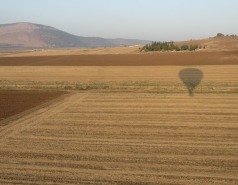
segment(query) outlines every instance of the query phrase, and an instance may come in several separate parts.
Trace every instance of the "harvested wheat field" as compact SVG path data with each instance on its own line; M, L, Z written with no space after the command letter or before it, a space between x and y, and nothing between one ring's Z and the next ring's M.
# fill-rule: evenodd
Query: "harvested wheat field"
M207 52L162 53L125 55L97 55L18 57L0 57L0 89L43 89L66 90L70 92L56 101L29 110L16 119L9 118L0 122L0 184L114 184L121 185L128 184L132 185L145 184L175 184L198 185L205 184L234 185L238 184L238 70L237 51Z
M234 185L238 183L238 145L238 113L238 101L237 94L197 94L193 97L189 97L186 93L174 94L168 93L164 94L136 92L93 92L85 91L72 94L63 100L31 113L0 128L0 184L7 184L200 184L221 184Z
M74 89L79 90L83 89L96 90L106 89L111 90L152 90L157 92L178 93L187 93L187 88L180 79L179 74L183 69L192 68L201 70L204 74L199 85L193 90L197 93L219 93L223 92L234 93L238 92L238 65L197 65L195 66L183 65L181 66L89 66L64 66L66 67L54 66L0 66L0 72L1 76L0 83L0 88L15 89Z

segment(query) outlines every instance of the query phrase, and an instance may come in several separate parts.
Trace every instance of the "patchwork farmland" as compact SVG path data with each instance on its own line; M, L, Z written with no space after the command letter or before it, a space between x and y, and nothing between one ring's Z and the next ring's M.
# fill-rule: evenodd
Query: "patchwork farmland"
M19 65L6 65L12 58L4 57L0 58L0 71L1 77L0 86L2 90L33 90L67 91L67 93L54 101L41 105L15 116L0 121L0 184L198 184L211 184L232 185L238 184L238 95L238 68L236 64L237 53L233 53L228 55L219 53L209 60L206 55L199 55L201 61L210 60L214 65L204 65L184 63L170 65L146 65L146 63L136 66L136 61L118 55L119 59L115 56L105 56L105 61L111 62L111 57L115 58L117 65L75 65L69 65L63 64L64 58L58 56L51 60L32 59L23 57ZM180 71L187 68L199 69L203 74L201 81L193 91L193 96L189 96L188 89L181 80L179 76ZM163 62L167 57L159 54L135 54L135 59L139 56L152 56ZM177 57L171 58L181 61L187 57L192 60L191 53L183 53L181 58ZM133 65L119 65L122 60L132 60ZM30 62L39 60L37 64L29 65ZM194 55L194 60L200 61ZM99 58L95 55L89 57Z

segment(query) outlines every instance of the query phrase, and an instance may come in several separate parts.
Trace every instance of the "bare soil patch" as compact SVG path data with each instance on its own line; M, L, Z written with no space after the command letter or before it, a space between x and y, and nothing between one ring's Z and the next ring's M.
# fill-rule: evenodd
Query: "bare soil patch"
M149 66L172 65L225 65L238 64L238 50L235 51L223 51L219 52L215 51L209 52L171 52L157 53L135 54L106 55L81 55L59 56L44 56L22 57L0 57L0 66Z
M66 93L64 92L50 92L30 91L0 91L0 121L17 114L37 106L48 101L58 97Z

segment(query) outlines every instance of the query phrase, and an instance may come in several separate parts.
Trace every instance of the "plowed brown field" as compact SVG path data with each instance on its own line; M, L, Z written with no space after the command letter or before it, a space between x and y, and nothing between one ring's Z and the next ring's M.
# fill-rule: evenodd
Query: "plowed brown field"
M148 66L171 65L219 65L238 64L238 50L234 51L211 51L189 52L174 52L154 53L138 54L102 55L81 55L59 56L40 56L18 57L0 57L0 66Z
M22 91L0 91L0 121L17 114L26 110L30 109L50 100L54 99L60 96L66 92L50 92ZM1 124L0 122L0 126L1 128Z
M4 127L0 128L0 184L7 184L190 184L196 185L207 184L238 185L238 124L238 99L236 94L198 94L192 98L185 94L169 94L114 92L91 93L86 91L85 93L74 93L69 97L46 108L41 109L33 113L16 120Z

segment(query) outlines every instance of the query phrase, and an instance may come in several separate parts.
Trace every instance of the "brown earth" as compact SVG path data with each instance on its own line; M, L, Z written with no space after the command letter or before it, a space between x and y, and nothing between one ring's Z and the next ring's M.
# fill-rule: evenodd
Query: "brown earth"
M157 184L172 184L199 185L203 184L232 185L238 185L238 134L238 113L238 103L237 94L197 94L193 97L189 97L187 93L173 94L168 93L164 94L133 92L102 92L100 93L86 91L82 93L73 93L69 97L14 121L4 127L0 127L0 184L7 184L124 184L136 185Z
M27 91L0 91L0 121L5 119L12 116L32 108L37 106L48 101L56 98L60 96L66 92L47 92ZM0 122L0 126L1 126L1 122Z
M109 55L82 55L60 56L44 56L22 57L0 57L0 66L148 66L171 65L219 65L238 64L238 50L234 51L219 51L221 52L213 51L207 52L203 51L197 52L172 52L158 53L136 54L131 54Z

